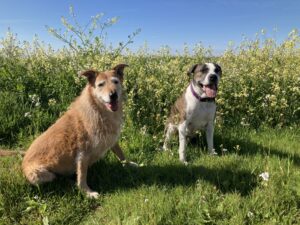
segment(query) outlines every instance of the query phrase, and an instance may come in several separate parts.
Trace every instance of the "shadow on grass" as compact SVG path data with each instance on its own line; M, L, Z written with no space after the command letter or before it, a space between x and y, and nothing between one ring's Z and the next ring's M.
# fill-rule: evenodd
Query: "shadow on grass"
M268 147L258 144L250 140L250 138L246 136L236 137L237 136L231 137L227 135L221 135L217 133L214 137L214 143L217 152L221 155L220 145L229 150L230 151L226 154L230 154L235 148L238 144L241 150L233 152L242 155L252 155L275 156L281 159L287 159L293 162L295 166L300 166L300 155L296 153L288 153L283 149ZM199 156L201 151L205 153L208 150L202 150L206 148L206 144L205 133L202 133L202 135L193 137L189 139L188 145L200 150L199 151ZM189 157L189 153L187 150L187 157ZM193 148L192 151L196 151ZM276 136L273 137L276 138Z
M203 166L185 166L180 164L170 165L151 165L139 168L123 167L120 163L101 160L95 164L89 169L88 176L88 183L91 188L103 194L108 193L113 193L119 190L128 190L146 186L156 185L170 189L177 186L181 186L189 188L195 185L206 185L210 184L213 191L217 190L224 194L236 192L244 196L248 196L257 185L257 178L247 170L240 170L234 165L224 166L221 168L207 168ZM53 223L62 224L74 224L78 223L90 212L94 210L99 204L94 201L86 199L81 193L77 191L74 177L64 177L60 176L53 182L48 184L42 185L38 188L30 185L22 177L16 182L9 178L1 181L0 192L3 196L3 211L0 211L6 215L3 219L4 224L13 224L19 221L35 221L39 215L39 210L46 205L51 211L51 219ZM28 206L28 200L36 202L33 209L27 213L24 211ZM39 196L37 200L34 196Z
M251 141L251 140L247 139L247 137L242 137L238 138L236 137L232 138L224 136L219 135L215 135L215 140L214 138L215 146L219 146L222 144L228 149L234 149L234 147L238 145L240 146L240 150L236 153L240 155L258 155L268 156L266 155L279 157L281 159L287 159L291 160L294 164L296 166L300 166L300 155L296 153L288 153L283 150L285 149L274 148L270 147L266 147Z
M249 171L243 170L239 170L233 165L227 168L226 167L213 169L202 166L194 166L192 165L186 166L178 164L176 165L162 165L164 166L153 165L137 168L124 168L120 165L116 163L114 164L109 164L104 161L101 161L95 165L89 170L88 182L92 188L102 193L115 191L117 189L122 189L135 188L146 185L160 185L169 187L184 186L190 187L190 186L207 182L214 186L215 188L223 193L229 193L236 192L244 196L248 195L257 185L257 178Z

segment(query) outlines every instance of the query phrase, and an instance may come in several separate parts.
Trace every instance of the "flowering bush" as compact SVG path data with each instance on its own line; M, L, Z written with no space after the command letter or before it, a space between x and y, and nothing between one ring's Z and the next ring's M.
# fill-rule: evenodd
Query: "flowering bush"
M300 52L298 47L300 38L296 31L292 31L286 40L278 45L275 40L259 37L252 41L246 40L235 48L231 47L221 55L214 58L210 49L206 49L200 44L190 51L187 46L184 52L174 54L169 47L164 47L154 53L144 46L136 52L132 52L127 49L102 48L101 54L96 50L98 45L89 40L86 49L84 43L78 44L74 41L72 45L78 45L76 52L69 47L56 50L37 41L20 43L15 35L10 32L0 42L0 140L2 144L10 144L25 140L30 136L43 131L65 111L70 103L80 92L85 84L85 80L77 75L78 70L90 67L102 70L119 63L126 63L131 66L126 70L125 88L127 95L125 111L126 115L126 125L131 125L145 129L149 132L157 133L163 132L164 122L172 105L189 83L187 72L190 66L196 63L212 61L220 64L223 70L223 75L219 89L218 101L217 124L222 127L238 125L257 128L262 125L277 127L289 126L299 124L300 120Z
M300 38L296 31L292 31L287 39L278 46L273 38L262 41L263 37L251 41L246 40L237 48L230 48L218 57L213 57L210 51L198 46L194 49L192 54L183 54L171 55L171 50L165 48L153 54L143 51L129 55L126 61L131 65L126 81L128 93L127 112L131 120L141 126L145 125L152 131L163 131L164 122L171 106L177 97L179 97L188 84L189 80L187 73L189 67L196 63L212 61L220 64L223 70L223 74L219 88L217 118L218 126L234 126L238 125L257 128L262 125L281 127L299 124L300 114L300 52L298 47Z

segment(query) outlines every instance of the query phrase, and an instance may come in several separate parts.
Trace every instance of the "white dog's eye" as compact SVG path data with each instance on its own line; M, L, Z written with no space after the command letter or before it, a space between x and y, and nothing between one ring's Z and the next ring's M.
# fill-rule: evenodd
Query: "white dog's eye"
M103 87L105 83L105 81L101 81L103 82L98 83L98 87Z

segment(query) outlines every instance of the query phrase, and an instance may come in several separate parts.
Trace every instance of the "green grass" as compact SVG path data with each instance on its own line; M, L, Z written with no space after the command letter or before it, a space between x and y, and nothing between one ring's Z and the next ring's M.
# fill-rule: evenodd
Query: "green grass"
M76 189L74 179L62 177L52 183L38 188L30 186L23 177L20 168L21 158L15 157L0 158L0 224L39 224L43 223L56 224L201 224L300 224L300 156L299 147L300 131L293 129L278 130L268 129L262 129L258 131L240 128L216 131L215 144L219 154L224 147L229 151L216 157L209 156L204 147L204 141L202 137L189 142L187 155L190 162L188 166L184 166L178 162L177 144L176 139L170 152L162 152L158 150L161 144L161 138L130 129L125 127L122 137L121 144L129 159L145 164L139 168L122 167L111 153L89 169L88 184L102 194L99 200L88 200L83 194ZM264 181L258 176L263 172L269 172L270 177L269 181Z

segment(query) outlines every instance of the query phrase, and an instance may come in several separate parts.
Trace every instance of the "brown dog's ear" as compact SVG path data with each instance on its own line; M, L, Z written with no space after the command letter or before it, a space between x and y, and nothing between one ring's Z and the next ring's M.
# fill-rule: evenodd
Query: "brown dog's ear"
M122 79L123 79L124 73L123 72L125 67L129 67L128 66L127 64L118 64L117 66L113 67L113 70L115 70L118 76Z
M195 70L199 64L196 64L191 67L190 68L188 72L187 71L187 75L189 75L189 76L195 72Z
M81 76L83 76L87 77L88 80L90 84L92 84L96 81L95 80L97 73L97 71L95 70L91 70L93 69L79 72L80 77Z

